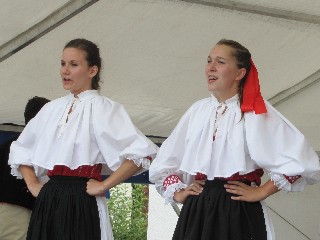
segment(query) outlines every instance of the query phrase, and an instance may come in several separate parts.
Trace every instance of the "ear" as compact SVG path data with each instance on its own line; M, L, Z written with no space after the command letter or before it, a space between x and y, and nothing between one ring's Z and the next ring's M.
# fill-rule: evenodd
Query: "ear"
M246 69L244 68L240 68L242 69L239 69L235 80L238 81L239 81L244 78L244 77L246 73Z
M91 68L90 71L89 75L92 79L98 72L98 67L96 66L91 66L93 67L89 67Z

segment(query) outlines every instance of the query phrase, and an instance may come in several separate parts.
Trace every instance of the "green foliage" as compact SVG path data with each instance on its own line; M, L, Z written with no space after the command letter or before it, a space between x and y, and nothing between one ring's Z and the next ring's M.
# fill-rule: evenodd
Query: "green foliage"
M147 216L148 206L147 208L148 201L146 193L148 190L148 185L142 184L132 184L130 187L130 184L120 184L110 190L111 199L108 202L108 206L115 240L142 240L147 239L147 222L148 224Z

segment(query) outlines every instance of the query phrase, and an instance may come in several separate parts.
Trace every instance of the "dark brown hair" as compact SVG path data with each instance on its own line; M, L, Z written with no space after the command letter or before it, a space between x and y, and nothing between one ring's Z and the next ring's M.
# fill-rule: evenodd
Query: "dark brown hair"
M50 100L43 97L40 97L36 96L30 99L29 99L26 105L24 113L25 120L25 124L27 124L30 120L36 116L36 115L46 103L48 103Z
M248 74L251 67L250 58L251 60L251 54L248 49L239 43L233 40L222 39L216 44L219 45L223 45L231 47L234 50L232 51L234 58L235 56L237 66L239 69L244 68L246 69L246 73L242 80L240 82L238 92L239 96L240 104L242 104L243 96L243 88Z
M97 45L90 41L85 39L73 39L66 44L64 48L76 48L85 51L86 55L86 60L88 64L89 67L95 66L99 67L98 68L97 74L93 77L92 82L92 89L99 90L100 88L100 83L99 85L100 79L101 63L102 61L100 55L99 49Z

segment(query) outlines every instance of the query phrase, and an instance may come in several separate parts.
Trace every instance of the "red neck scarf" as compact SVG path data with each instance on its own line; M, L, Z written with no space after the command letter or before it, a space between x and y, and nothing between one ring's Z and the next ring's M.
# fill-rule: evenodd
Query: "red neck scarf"
M252 60L253 59L250 59L251 67L244 85L243 94L243 98L241 106L241 111L244 112L249 112L254 110L255 114L259 114L266 113L267 111L264 101L261 95L259 82L258 73L258 72Z

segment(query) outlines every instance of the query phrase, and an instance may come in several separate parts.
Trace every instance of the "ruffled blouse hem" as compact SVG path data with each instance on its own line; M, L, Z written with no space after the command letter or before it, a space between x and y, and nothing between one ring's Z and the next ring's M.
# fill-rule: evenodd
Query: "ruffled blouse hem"
M23 177L19 169L20 165L22 165L29 166L34 168L35 174L40 182L47 182L48 180L48 176L46 174L47 170L44 169L38 166L35 166L31 164L27 164L21 163L23 164L12 164L11 167L11 175L15 176L18 179L23 179Z
M270 172L271 171L267 171L267 173L269 176L271 180L278 189L278 190L282 190L288 192L292 191L292 184L289 183L289 182L283 175Z
M174 193L178 191L178 192L182 189L188 188L187 187L187 185L181 182L179 182L168 186L162 196L165 200L165 204L169 204L171 205L175 202L173 198L174 194Z
M214 175L205 171L197 170L184 169L180 168L179 171L186 173L193 176L200 174L206 175L206 179L209 180L213 180L217 178L229 178L233 176L235 174L245 175L255 171L258 168L253 167L252 168L246 169L235 169L232 171L225 173L215 173Z
M21 164L17 165L19 164L12 164L11 167L11 175L15 176L16 177L18 178L16 179L22 179L22 176L19 170L18 169L20 165Z
M133 161L138 167L142 166L143 169L148 170L150 166L151 162L151 158L149 157L142 157L131 154L126 155L122 156L126 159Z

